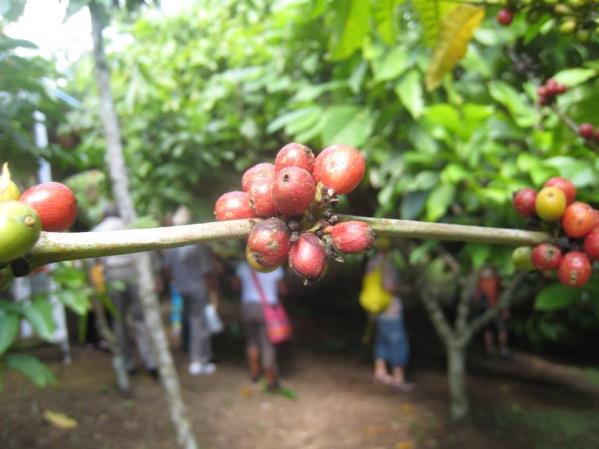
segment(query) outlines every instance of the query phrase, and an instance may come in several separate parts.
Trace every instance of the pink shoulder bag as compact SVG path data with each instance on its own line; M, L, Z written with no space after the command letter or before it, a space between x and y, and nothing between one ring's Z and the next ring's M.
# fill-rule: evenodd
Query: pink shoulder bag
M252 278L259 293L263 310L265 322L269 339L273 344L280 344L290 339L292 332L291 325L286 312L281 303L277 301L277 303L273 305L269 304L258 277L255 272L251 269Z

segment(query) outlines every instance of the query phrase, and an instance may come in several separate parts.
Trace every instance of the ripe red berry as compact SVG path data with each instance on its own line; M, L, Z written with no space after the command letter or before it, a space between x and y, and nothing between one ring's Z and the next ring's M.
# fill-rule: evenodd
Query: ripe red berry
M546 181L543 187L556 187L563 191L566 197L566 202L568 205L574 202L577 192L576 188L572 182L567 179L560 177L553 177Z
M574 287L581 287L586 284L592 272L592 268L590 260L583 252L577 251L573 251L568 253L563 257L558 269L558 278L563 285Z
M565 232L569 237L576 238L581 238L587 235L591 230L594 227L596 218L592 207L585 203L581 202L575 202L567 207L562 218L562 226Z
M287 258L290 248L290 232L286 224L283 220L274 217L265 220L255 225L252 229L248 237L247 248L247 257L252 259L266 269L273 269L282 264Z
M348 193L358 186L364 176L365 170L365 158L358 149L345 145L333 145L324 149L317 157L315 161L314 172L313 171L316 182L320 182L325 186L332 189L338 194L344 194Z
M545 96L539 96L539 103L541 106L545 106L545 105L549 104L549 97Z
M371 228L367 223L359 221L349 221L336 224L330 230L333 246L339 251L345 253L360 253L366 251L371 248L374 242L374 233Z
M274 178L265 177L254 179L247 192L250 206L258 217L270 217L276 215L276 207L274 201L273 194Z
M289 264L293 271L302 278L309 281L318 280L324 273L327 263L326 251L323 242L313 234L307 233L303 233L299 238L297 242L291 246L289 253Z
M242 176L242 190L247 193L251 184L255 179L262 178L274 178L275 174L275 168L274 164L268 163L260 163L253 166L246 170Z
M553 79L548 79L545 85L547 95L553 96L557 94L559 89L559 83L557 83L557 81Z
M310 173L312 173L314 165L315 157L311 149L304 145L296 143L289 143L280 149L275 158L275 168L277 172L286 167L295 166L304 169Z
M314 198L315 190L315 182L311 174L302 168L296 167L286 167L277 173L275 180L273 191L273 196L277 210L282 214L289 217L298 216L302 215L310 205Z
M587 255L589 257L593 260L599 260L599 228L595 228L584 238L584 251Z
M514 17L514 13L511 9L503 8L497 13L496 18L497 21L500 25L505 26L509 26L512 22Z
M77 214L77 201L73 192L66 185L55 182L46 182L34 186L26 190L20 197L20 201L27 204L37 211L41 221L42 230L46 231L61 232L67 230L75 221Z
M547 243L543 243L534 247L532 254L532 261L535 267L540 270L551 270L556 269L559 265L562 257L560 249L555 245Z
M568 88L567 86L560 84L558 84L555 90L556 90L556 94L563 94L563 93L567 92Z
M257 217L250 206L247 192L233 191L232 192L228 192L219 197L215 204L214 214L218 221L252 218Z
M579 127L578 132L580 136L586 139L590 139L593 138L594 134L594 129L592 124L590 123L583 123L579 125Z
M544 97L548 95L548 92L546 86L541 86L537 88L537 93L539 97Z
M513 206L519 215L526 218L530 218L536 215L535 205L537 194L536 190L529 188L525 188L517 191L513 194Z

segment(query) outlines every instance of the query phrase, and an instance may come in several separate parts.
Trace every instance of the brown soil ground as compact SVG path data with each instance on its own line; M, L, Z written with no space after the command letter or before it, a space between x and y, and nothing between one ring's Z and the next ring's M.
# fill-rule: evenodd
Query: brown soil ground
M248 381L245 369L238 357L222 357L215 375L207 377L192 377L187 374L185 360L181 354L176 355L184 394L195 432L203 449L429 449L439 448L482 449L566 448L589 449L599 447L599 410L596 394L565 382L560 376L548 376L531 367L526 357L487 364L474 361L473 374L468 381L474 415L468 423L452 427L447 421L447 392L444 373L441 368L417 367L410 374L417 387L412 393L397 393L372 382L369 364L365 360L295 349L284 366L284 384L298 394L297 400L269 394ZM164 449L177 447L160 385L142 372L134 376L134 397L126 400L115 391L109 355L88 348L76 349L72 365L64 366L51 359L57 357L53 348L45 348L42 353L59 380L58 385L40 390L14 374L6 375L4 392L0 397L0 448L5 449L93 449ZM45 410L61 412L77 420L78 428L65 430L53 426L42 418Z

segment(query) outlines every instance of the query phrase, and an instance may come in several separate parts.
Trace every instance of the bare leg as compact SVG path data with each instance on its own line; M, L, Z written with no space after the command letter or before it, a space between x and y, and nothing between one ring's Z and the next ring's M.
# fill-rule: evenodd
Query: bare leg
M387 370L386 361L381 358L376 358L374 366L374 376L376 380L386 383L390 382L392 379Z
M484 335L485 348L487 355L492 355L495 353L494 342L493 334L491 330L485 330Z
M248 346L247 349L248 364L249 366L250 374L252 381L257 381L260 376L260 370L259 351L257 347L253 346Z
M405 383L405 378L404 371L403 367L399 366L397 366L393 368L393 381L398 384L402 384Z

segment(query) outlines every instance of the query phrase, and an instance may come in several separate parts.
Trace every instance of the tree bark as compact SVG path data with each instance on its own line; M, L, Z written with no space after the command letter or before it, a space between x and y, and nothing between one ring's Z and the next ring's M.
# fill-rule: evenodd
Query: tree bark
M155 283L153 277L150 255L146 252L135 256L135 261L145 321L149 329L153 345L157 355L161 382L166 394L172 422L176 430L178 444L182 449L197 449L197 443L193 434L181 393L180 385L161 318L158 299L154 289ZM107 148L106 157L111 177L113 194L124 222L130 224L135 221L136 216L129 190L127 169L125 163L118 119L114 105L110 84L110 74L104 53L102 32L104 27L101 22L102 12L101 7L95 0L91 0L90 7L96 76L101 106L101 117L105 132Z
M450 401L450 416L453 422L464 420L469 412L469 407L466 389L466 346L453 342L446 346L447 352L447 366L448 382Z

